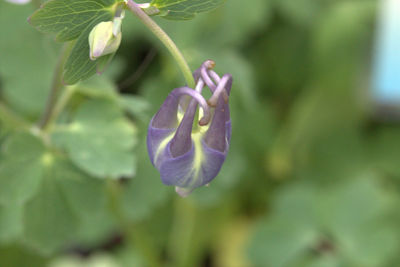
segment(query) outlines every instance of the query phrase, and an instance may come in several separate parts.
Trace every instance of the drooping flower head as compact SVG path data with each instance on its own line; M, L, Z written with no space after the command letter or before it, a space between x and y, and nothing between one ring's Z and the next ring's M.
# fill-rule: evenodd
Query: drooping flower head
M213 61L208 60L203 63L201 67L193 73L197 86L193 89L186 86L174 89L168 96L157 113L152 119L148 128L147 143L149 155L152 163L160 172L162 182L167 185L172 185L176 187L176 192L182 196L186 196L196 188L210 183L218 174L225 160L229 147L231 135L231 122L228 103L230 91L232 86L232 76L228 73L221 77L211 69L216 65ZM201 94L204 87L210 88L212 95L207 101ZM199 119L196 117L199 105Z

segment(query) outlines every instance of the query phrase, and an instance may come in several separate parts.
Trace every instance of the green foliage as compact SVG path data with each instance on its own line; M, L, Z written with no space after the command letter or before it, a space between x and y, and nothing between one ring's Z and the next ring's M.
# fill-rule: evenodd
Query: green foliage
M97 72L101 72L105 64L110 60L110 56L104 56L96 61L89 60L89 49L88 36L94 26L103 21L108 21L112 20L115 12L116 0L88 1L51 0L47 2L28 19L32 25L42 32L56 34L56 40L62 42L71 41L76 40L73 47L70 55L65 65L64 82L67 84L74 84L81 80L87 79Z
M361 175L354 180L341 183L331 188L316 186L309 183L295 184L281 192L274 201L272 216L261 220L254 233L249 252L251 260L258 266L299 266L301 262L307 259L308 265L328 257L347 266L386 266L396 255L399 245L395 237L396 231L392 224L387 222L387 216L396 211L395 201L398 201L393 193L376 183L376 178L367 173ZM308 259L310 251L314 251L317 255L312 261Z
M39 129L35 123L44 111L60 48L51 38L36 31L25 20L34 9L33 2L25 7L0 0L0 92L0 266L98 266L156 266L287 267L390 267L399 265L400 233L400 164L400 129L397 121L383 123L368 102L369 74L378 1L291 0L230 0L218 8L223 1L201 2L211 4L197 6L200 1L152 1L152 5L159 8L161 19L195 19L182 22L155 19L177 44L194 70L205 59L215 59L217 73L233 73L234 85L230 99L233 132L229 154L220 174L208 187L201 188L184 200L174 195L174 188L163 185L156 170L149 161L146 149L146 134L149 121L171 90L184 84L174 61L137 19L127 13L123 23L123 39L120 49L106 72L70 87L61 85L58 93L61 97L70 92L57 117L44 129ZM69 84L85 79L98 70L98 61L89 61L87 34L98 21L112 19L117 1L75 1L53 0L34 13L31 22L43 32L55 35L58 41L68 41L72 52L67 64L64 81ZM158 55L144 68L143 59L152 48ZM59 23L50 18L56 7ZM134 75L134 83L118 87ZM210 14L199 12L214 9Z
M54 41L48 38L43 38L43 35L31 27L26 21L33 9L29 6L23 6L11 5L2 0L0 3L0 32L5 36L1 38L0 46L1 56L0 64L1 94L13 108L30 118L39 116L44 105L50 88L49 83L53 74L54 66L56 62L58 50L54 43ZM37 67L37 62L41 62L40 67ZM36 54L31 52L36 50Z
M168 19L181 20L185 20L194 18L197 13L209 11L218 7L226 0L152 0L150 5L157 8L160 12L158 15Z
M136 142L135 134L135 130L130 122L125 119L121 109L114 103L104 100L91 100L82 105L76 113L74 120L67 125L61 125L55 131L53 135L54 142L66 149L75 164L90 174L97 177L108 177L117 178L121 176L132 176L134 173L134 157L133 148Z
M24 211L24 226L26 241L30 244L47 253L61 248L70 243L75 239L80 226L86 220L90 220L90 224L95 224L98 219L103 219L97 215L106 207L106 197L104 189L101 182L90 178L78 170L66 160L54 157L42 178L41 185L37 193L27 204Z
M12 205L19 205L23 204L36 193L36 192L46 168L47 163L52 160L52 156L50 154L46 154L46 150L43 144L36 138L30 134L20 133L22 134L15 135L3 146L2 157L3 159L0 166L0 184L1 192L0 203L7 206Z

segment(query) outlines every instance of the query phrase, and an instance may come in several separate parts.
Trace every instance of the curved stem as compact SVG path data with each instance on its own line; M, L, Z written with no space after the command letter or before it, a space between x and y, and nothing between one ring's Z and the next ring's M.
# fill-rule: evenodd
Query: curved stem
M139 5L132 0L127 0L127 5L132 12L149 28L166 47L172 55L180 68L182 72L189 87L194 88L195 86L195 82L193 77L192 72L181 52L176 45L166 33L161 29L159 25L154 22L140 7Z

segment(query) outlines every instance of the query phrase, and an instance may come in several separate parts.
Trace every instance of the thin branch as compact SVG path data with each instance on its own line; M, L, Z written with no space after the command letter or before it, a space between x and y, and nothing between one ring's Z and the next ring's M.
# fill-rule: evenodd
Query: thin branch
M38 123L38 127L43 130L47 125L52 115L53 110L59 95L60 91L64 85L62 80L63 76L63 68L71 47L69 44L65 44L62 49L54 73L52 83L49 95L47 100L45 109Z

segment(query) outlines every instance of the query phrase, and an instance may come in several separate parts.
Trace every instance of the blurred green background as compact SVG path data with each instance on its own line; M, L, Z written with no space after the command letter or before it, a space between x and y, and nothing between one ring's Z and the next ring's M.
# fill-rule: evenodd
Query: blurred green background
M228 0L224 6L212 12L198 15L192 21L171 21L155 18L182 50L192 68L197 68L206 59L215 59L217 73L232 73L234 81L230 102L232 113L233 131L230 152L221 172L209 187L198 189L185 200L177 196L173 188L162 185L159 176L147 157L145 138L148 122L171 90L184 84L183 78L169 54L139 21L129 13L124 20L122 44L113 62L106 72L76 86L77 90L51 135L51 144L55 144L61 151L46 148L10 119L10 110L34 124L44 109L60 47L53 37L41 34L27 24L26 18L35 10L34 5L18 6L0 1L0 143L2 147L0 157L0 266L101 267L125 266L218 267L289 267L293 266L328 267L373 267L400 266L400 126L396 123L382 120L369 103L368 94L379 0ZM42 180L38 193L20 201L10 201L7 194L22 194L34 185L34 176ZM15 176L15 186L24 189L8 192L7 185L1 182L1 175ZM32 163L48 149L52 152L39 163ZM51 171L41 172L43 164L51 164L57 162ZM118 184L109 181L106 177L123 178ZM86 147L95 154L90 158L83 152ZM81 183L63 182L70 178ZM98 137L102 147L94 141Z

